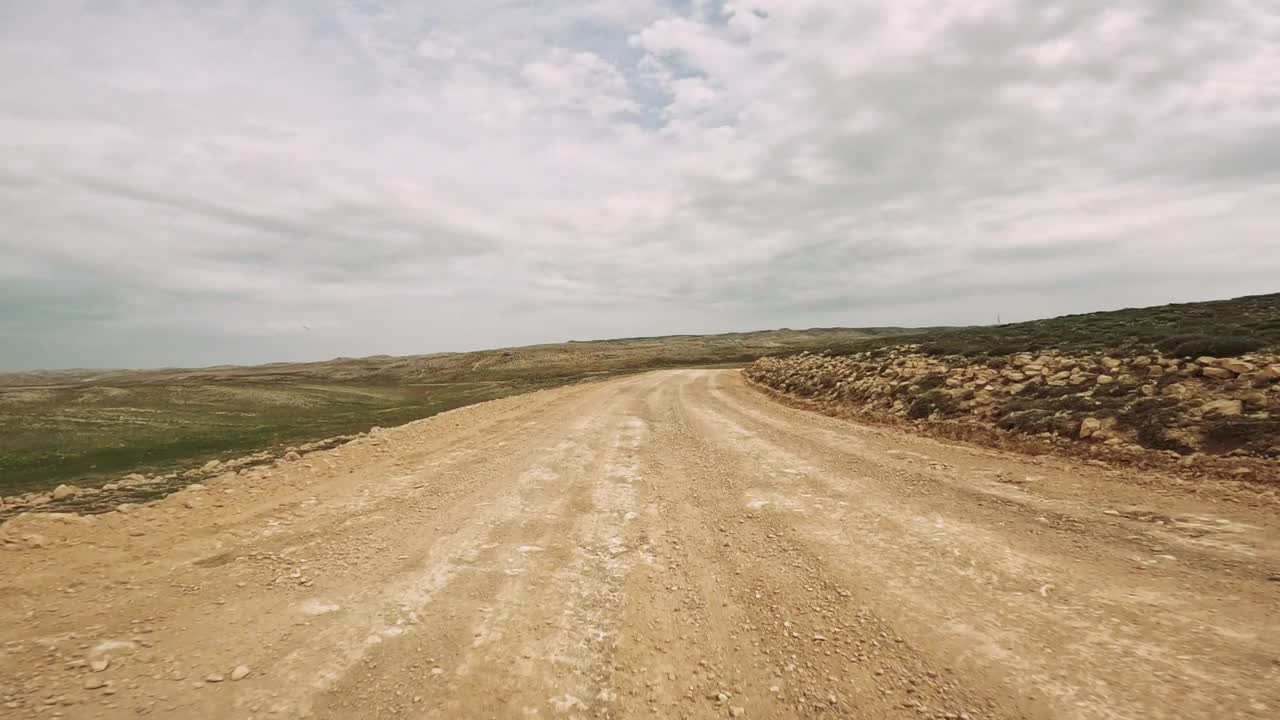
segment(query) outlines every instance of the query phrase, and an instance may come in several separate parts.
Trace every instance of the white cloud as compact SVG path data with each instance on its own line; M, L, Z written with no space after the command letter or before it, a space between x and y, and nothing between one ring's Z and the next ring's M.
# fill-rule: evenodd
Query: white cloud
M1035 4L1029 0L970 3L775 0L675 3L640 0L281 2L266 6L221 0L193 5L67 2L0 5L0 254L0 333L0 366L193 363L439 350L583 337L808 325L984 322L1000 307L1005 318L1274 290L1280 264L1274 245L1280 150L1280 21L1264 1Z

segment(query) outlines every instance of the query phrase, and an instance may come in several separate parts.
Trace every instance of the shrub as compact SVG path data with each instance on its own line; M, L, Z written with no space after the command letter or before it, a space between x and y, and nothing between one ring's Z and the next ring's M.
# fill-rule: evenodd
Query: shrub
M1147 398L1136 402L1124 409L1117 417L1118 423L1135 430L1138 443L1144 447L1161 450L1170 450L1183 454L1194 452L1193 448L1182 442L1168 436L1165 429L1177 419L1177 401L1170 398Z
M1259 349L1265 345L1260 341L1251 337L1235 336L1202 336L1192 339L1186 340L1173 347L1169 354L1179 357L1197 357L1201 356L1224 357L1232 357Z
M921 391L926 391L938 388L945 384L946 378L942 373L930 373L917 381L915 385Z
M954 402L950 396L944 392L936 390L931 390L919 396L908 406L907 415L914 419L923 419L935 412L947 413L952 412L955 408Z
M1217 419L1209 422L1205 428L1205 439L1218 446L1218 450L1227 450L1240 448L1257 451L1264 455L1273 456L1280 454L1280 420L1250 418L1237 416Z

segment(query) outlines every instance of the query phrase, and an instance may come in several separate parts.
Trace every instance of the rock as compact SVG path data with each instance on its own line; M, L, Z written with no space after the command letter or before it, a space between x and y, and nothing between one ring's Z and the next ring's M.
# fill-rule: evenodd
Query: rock
M201 472L206 472L206 473L218 470L222 465L221 461L217 460L211 460L204 464L200 469Z
M249 667L242 664L234 668L230 675L231 681L238 681L243 679L249 675L251 671Z
M1217 379L1230 379L1234 377L1234 373L1228 369L1210 366L1201 368L1201 374L1206 377Z
M290 451L285 454L283 459L288 462L296 462L300 460L301 456L295 451Z
M1233 358L1226 358L1218 361L1217 366L1238 375L1254 371L1258 367L1248 362Z
M102 672L108 669L110 665L110 657L103 657L104 658L94 660L88 664L93 672Z
M1095 381L1099 385L1109 385L1115 383L1115 378L1111 376L1107 375L1098 375Z
M1258 372L1259 377L1266 380L1275 380L1280 379L1280 364L1272 364L1261 369Z
M202 491L206 489L205 485L197 483L194 483L187 486L186 490L194 492Z
M1199 412L1205 415L1214 416L1237 416L1241 414L1243 409L1241 400L1218 400L1209 402L1200 406Z
M1147 376L1153 378L1159 378L1163 376L1165 372L1164 368L1159 365L1149 365L1146 369Z
M1081 423L1079 431L1079 438L1084 439L1093 436L1096 432L1102 428L1102 422L1096 418L1085 418Z
M97 677L90 677L84 681L83 687L90 690L99 689L107 686L107 682L101 678Z
M55 500L61 500L73 496L77 494L77 490L69 485L61 484L54 489L52 493L52 498Z
M114 491L118 490L121 486L116 483L109 483L102 486L101 489L104 491Z
M219 683L224 681L225 679L224 675L217 673L211 673L205 677L205 681L211 683Z
M140 506L135 503L120 503L114 508L118 512L126 514Z
M195 497L188 498L183 501L183 506L188 509L199 509L204 506L204 502L201 498Z
M745 717L746 711L744 707L738 706L731 706L729 709L729 716L734 718Z

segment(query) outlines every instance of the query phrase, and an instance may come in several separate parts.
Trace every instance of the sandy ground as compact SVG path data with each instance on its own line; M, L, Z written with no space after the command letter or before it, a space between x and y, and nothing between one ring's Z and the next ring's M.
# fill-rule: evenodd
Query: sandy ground
M966 447L840 421L777 405L751 388L734 371L667 371L507 398L417 422L276 469L266 478L230 476L126 514L12 525L4 532L41 533L47 547L0 552L0 717L369 718L737 717L966 718L1271 718L1280 715L1280 525L1274 511L1206 493L1158 492L1092 466Z

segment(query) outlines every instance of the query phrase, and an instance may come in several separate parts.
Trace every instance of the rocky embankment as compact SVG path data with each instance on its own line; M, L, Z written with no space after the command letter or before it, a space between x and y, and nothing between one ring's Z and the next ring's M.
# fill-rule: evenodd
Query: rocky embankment
M923 355L915 345L844 356L805 353L791 357L759 359L744 371L752 382L817 409L879 421L910 422L951 437L1025 446L1050 446L1100 457L1169 465L1191 472L1273 483L1280 482L1280 356L1261 354L1232 358L1173 358L1153 354L1124 357L1067 354L1055 351L984 358Z
M31 511L82 514L92 514L113 511L127 512L138 505L183 490L194 483L229 474L269 474L269 467L300 461L305 454L340 446L365 435L360 434L333 437L277 451L264 451L226 461L211 460L200 466L183 471L152 475L131 473L97 487L62 484L50 491L0 497L0 521ZM374 428L370 433L376 433L380 428Z

